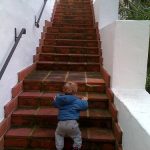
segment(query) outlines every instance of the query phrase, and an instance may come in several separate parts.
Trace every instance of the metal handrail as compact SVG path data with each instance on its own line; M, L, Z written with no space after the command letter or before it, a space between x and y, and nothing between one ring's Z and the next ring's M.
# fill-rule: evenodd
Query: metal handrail
M35 18L35 25L38 29L39 27L39 23L44 10L45 6L47 2L47 0L44 0L44 3L41 11L39 16L37 20L36 19L36 15Z
M24 28L23 27L19 35L17 37L17 31L15 27L15 41L14 45L11 50L6 60L5 61L5 62L0 72L0 81L4 73L11 58L20 40L23 34L26 34L26 29Z

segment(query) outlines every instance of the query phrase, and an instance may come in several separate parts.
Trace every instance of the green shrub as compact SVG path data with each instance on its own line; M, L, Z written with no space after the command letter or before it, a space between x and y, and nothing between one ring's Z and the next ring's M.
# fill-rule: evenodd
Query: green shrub
M120 0L119 10L120 18L120 19L133 20L150 20L150 0Z
M147 92L149 92L150 94L150 67L148 70L146 82L146 88Z

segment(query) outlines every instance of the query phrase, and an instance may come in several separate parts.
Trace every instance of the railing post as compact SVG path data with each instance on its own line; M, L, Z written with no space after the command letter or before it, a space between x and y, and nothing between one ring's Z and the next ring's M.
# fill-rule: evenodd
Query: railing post
M15 41L14 45L11 50L2 68L0 71L0 81L3 75L10 60L19 42L22 36L22 34L26 34L26 29L24 28L23 27L19 35L17 37L17 30L15 27Z
M39 27L39 23L44 10L45 6L47 2L47 0L44 0L44 3L42 9L38 18L37 20L35 15L35 25L38 29Z

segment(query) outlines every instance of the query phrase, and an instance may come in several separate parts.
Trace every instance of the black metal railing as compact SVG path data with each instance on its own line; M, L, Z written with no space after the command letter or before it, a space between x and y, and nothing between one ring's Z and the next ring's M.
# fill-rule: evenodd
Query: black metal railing
M44 3L42 9L38 18L37 20L35 15L35 25L38 29L39 27L39 23L44 10L45 6L47 2L47 0L44 0Z
M3 75L10 60L19 42L23 34L26 34L26 29L24 28L23 27L19 35L17 37L17 31L15 27L15 41L14 45L11 50L6 60L5 61L5 62L1 70L0 71L0 81Z

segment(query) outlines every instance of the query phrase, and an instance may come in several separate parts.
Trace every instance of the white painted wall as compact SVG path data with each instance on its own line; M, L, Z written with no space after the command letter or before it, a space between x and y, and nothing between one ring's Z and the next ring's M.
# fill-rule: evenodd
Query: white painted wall
M102 28L113 22L118 19L118 14L119 0L93 0L94 7L95 13L95 17L97 22L99 22L99 28Z
M149 94L143 89L126 90L118 89L114 89L113 91L115 95L115 106L116 104L118 111L119 109L119 122L123 132L123 150L149 150L150 148L150 109L150 94Z
M112 76L111 85L113 88L130 89L144 89L145 87L146 78L147 62L148 53L149 35L149 29L150 21L117 21L112 24L105 27L105 28L101 29L101 36L103 53L104 61L104 67Z
M149 39L149 31L150 21L115 21L115 22L105 27L100 30L102 45L103 54L104 62L104 67L108 72L111 76L111 87L114 93L115 97L115 104L119 113L119 123L122 129L123 133L123 150L146 150L150 149L150 125L149 127L150 121L150 110L149 112L150 104L150 95L145 90L146 75L147 65L148 49Z
M109 1L101 0L95 0L94 5L95 9L96 19L99 23L100 34L102 43L102 50L104 61L104 67L111 76L111 87L113 91L114 95L114 101L118 111L118 117L120 126L123 132L123 150L150 150L150 110L149 112L150 105L150 95L145 91L146 73L147 68L148 46L149 42L150 21L116 21L118 13L117 12L118 2L113 0ZM106 9L111 8L113 9Z
M39 42L40 34L43 29L43 27L45 20L50 20L54 2L56 0L48 0L41 19L40 24L40 28L36 28L34 25L34 18L36 14L38 16L43 5L44 1L45 0L1 0L0 3L0 21L1 19L0 28L0 68L1 68L4 62L14 43L14 28L16 27L19 35L21 28L26 28L27 32L22 38L9 64L4 74L2 79L0 81L0 122L3 118L3 112L4 114L3 108L6 103L11 99L11 90L13 86L17 83L17 72L21 71L23 69L32 64L33 58L32 60L34 53L35 55L36 46L38 46Z

